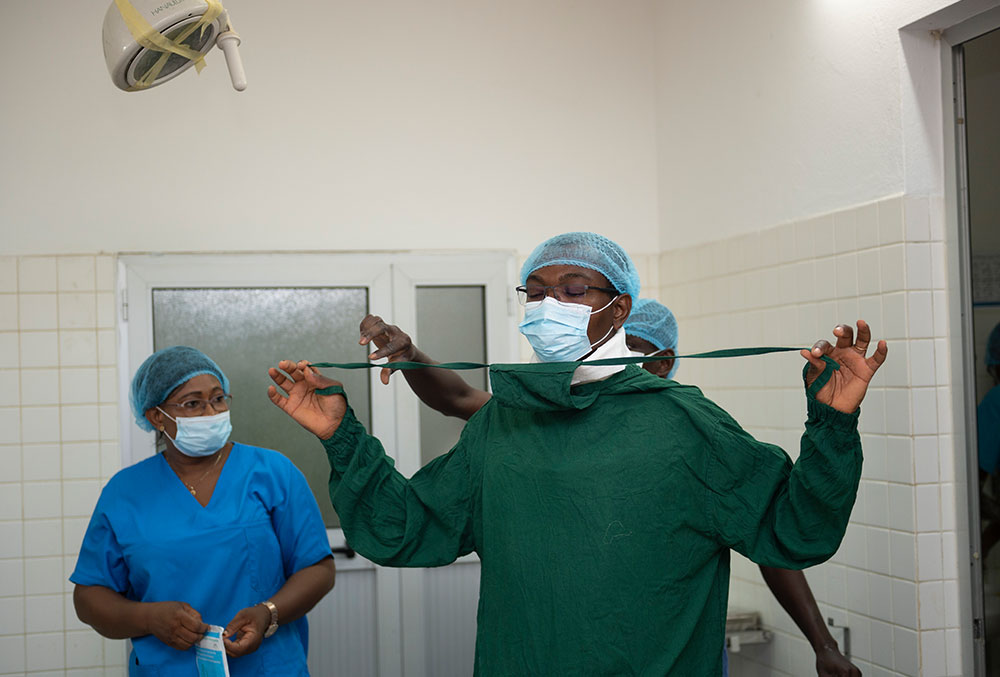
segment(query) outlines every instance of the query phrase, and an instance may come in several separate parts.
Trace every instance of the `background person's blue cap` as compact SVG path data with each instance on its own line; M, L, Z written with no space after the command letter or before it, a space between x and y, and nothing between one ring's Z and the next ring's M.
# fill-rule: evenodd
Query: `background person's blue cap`
M228 379L216 363L199 350L186 346L173 346L156 352L146 359L136 372L131 383L129 401L135 421L142 430L153 431L153 427L145 417L145 412L163 403L173 390L195 376L202 374L210 374L216 377L225 393L229 395L230 385Z
M633 302L632 309L624 325L625 333L646 340L660 350L671 349L676 352L678 344L678 325L671 310L653 299L641 298ZM672 378L680 363L676 360L667 378Z
M529 256L521 270L521 284L525 284L529 275L541 268L554 265L573 265L597 271L606 277L611 285L621 293L630 294L634 299L639 297L640 283L637 271L631 259L619 245L604 236L589 232L571 232L555 236L537 246Z

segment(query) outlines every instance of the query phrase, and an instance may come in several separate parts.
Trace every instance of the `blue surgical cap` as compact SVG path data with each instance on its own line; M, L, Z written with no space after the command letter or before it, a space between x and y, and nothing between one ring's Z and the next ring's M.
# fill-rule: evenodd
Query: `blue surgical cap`
M529 275L541 268L554 265L573 265L597 271L606 277L611 285L621 293L628 294L637 299L640 289L639 277L633 262L624 250L614 242L598 234L587 232L570 232L553 237L536 247L526 261L521 270L521 283L525 284Z
M133 415L138 426L146 431L152 431L153 427L145 417L145 412L163 403L173 390L197 375L209 373L218 379L224 392L229 393L230 386L227 378L217 364L206 355L195 348L184 346L173 346L156 352L146 359L136 372L131 383L130 394L130 403Z
M985 364L989 366L1000 365L1000 324L997 324L990 333L988 338L986 347Z
M633 301L632 309L624 325L625 333L648 341L659 350L671 349L676 351L678 343L678 328L676 320L669 308L652 299L643 298ZM675 361L673 367L667 377L672 378L678 367L679 362Z

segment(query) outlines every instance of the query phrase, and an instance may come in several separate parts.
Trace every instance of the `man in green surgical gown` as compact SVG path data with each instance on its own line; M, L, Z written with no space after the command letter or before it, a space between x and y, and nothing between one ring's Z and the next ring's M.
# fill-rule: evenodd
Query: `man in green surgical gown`
M282 361L271 373L270 399L323 442L331 465L330 495L351 546L376 563L392 566L440 566L474 550L482 561L475 672L481 675L720 675L731 548L767 567L802 568L824 561L836 551L847 525L859 481L862 458L857 426L858 409L873 375L887 355L884 341L866 358L871 333L865 322L835 327L836 346L821 340L804 352L806 385L827 383L807 390L807 419L796 464L779 448L755 440L696 388L659 378L637 367L588 366L586 361L629 355L621 328L639 291L637 274L627 255L614 242L590 233L567 233L540 244L524 265L519 293L527 302L521 329L535 350L537 364L495 365L489 370L493 395L468 422L456 446L406 480L354 416L338 384L301 362ZM837 362L836 371L822 357Z

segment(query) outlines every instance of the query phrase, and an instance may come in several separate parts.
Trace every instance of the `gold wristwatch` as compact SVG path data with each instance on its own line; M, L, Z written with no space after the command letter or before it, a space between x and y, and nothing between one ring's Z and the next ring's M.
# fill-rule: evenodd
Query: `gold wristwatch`
M264 606L270 611L270 624L264 632L264 638L267 638L273 635L278 629L278 611L276 606L270 599L259 603Z

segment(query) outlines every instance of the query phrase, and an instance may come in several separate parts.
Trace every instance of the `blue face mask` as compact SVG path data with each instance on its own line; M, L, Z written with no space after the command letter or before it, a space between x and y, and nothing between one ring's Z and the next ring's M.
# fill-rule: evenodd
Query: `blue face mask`
M617 297L600 309L593 311L586 304L568 303L562 302L552 297L546 297L542 301L525 303L525 318L519 325L519 329L529 342L540 362L568 362L577 360L588 354L593 348L587 333L591 315L601 312L611 305ZM602 341L615 330L613 323L607 333L597 343Z
M229 410L210 416L186 417L173 418L157 407L165 415L177 424L177 437L171 439L175 447L184 454L191 457L203 457L212 455L220 449L227 443L232 431Z

